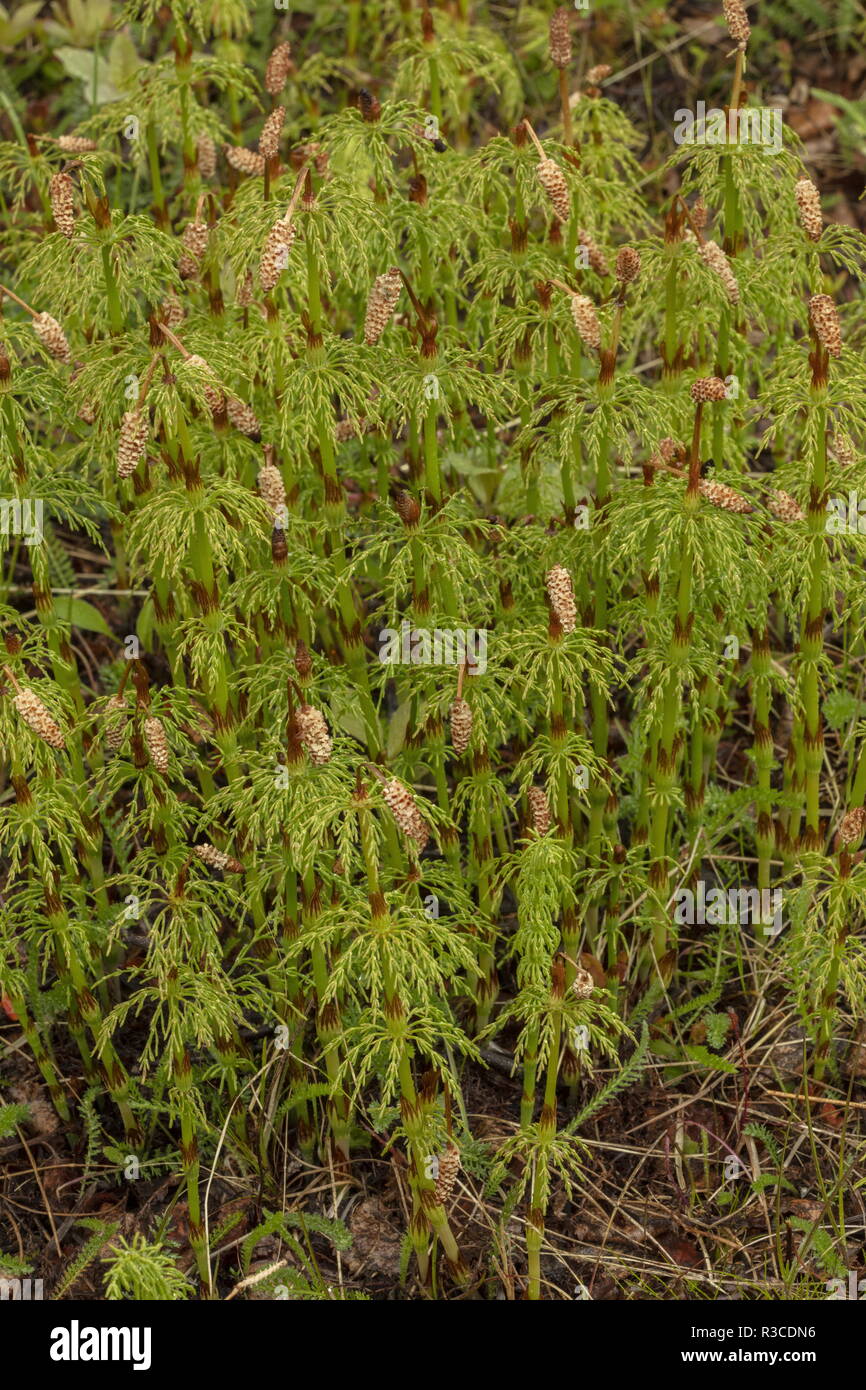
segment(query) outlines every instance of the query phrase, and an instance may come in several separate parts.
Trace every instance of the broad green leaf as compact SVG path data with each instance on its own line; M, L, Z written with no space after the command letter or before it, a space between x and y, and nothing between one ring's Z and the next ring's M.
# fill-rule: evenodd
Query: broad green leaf
M143 648L149 652L152 647L152 638L155 622L155 612L152 600L148 598L144 603L139 613L136 625L136 631Z
M405 700L396 710L390 721L388 730L386 750L389 760L394 758L402 748L404 743L412 704L411 700Z
M363 744L366 740L367 731L363 720L346 701L331 700L332 723Z
M16 7L11 15L6 7L0 6L0 47L7 47L11 46L30 31L41 8L41 3L30 3Z
M89 631L97 632L111 637L111 631L101 612L91 604L81 599L70 597L62 597L55 601L54 610L55 616L62 622Z
M95 97L97 106L120 99L120 94L110 77L108 63L101 55L95 56L91 51L65 46L56 49L56 55L69 75L82 81L85 91L85 96L89 101L93 91L95 63L96 85Z
M125 33L119 33L113 40L110 46L108 56L108 73L110 80L119 89L141 64L141 60L130 37Z

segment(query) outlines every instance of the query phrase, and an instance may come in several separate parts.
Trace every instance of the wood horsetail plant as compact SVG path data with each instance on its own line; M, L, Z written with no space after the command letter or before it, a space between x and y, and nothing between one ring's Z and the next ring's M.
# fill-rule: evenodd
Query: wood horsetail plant
M645 139L570 6L542 6L503 34L498 6L462 2L322 5L328 24L222 0L127 0L119 32L127 58L90 97L57 107L63 134L44 134L45 103L3 101L0 347L0 987L4 1015L74 1144L85 1138L119 1183L128 1171L173 1173L199 1296L223 1297L232 1269L246 1288L257 1241L283 1241L300 1297L334 1297L312 1247L350 1252L354 1193L375 1181L405 1215L396 1279L417 1296L460 1297L490 1282L497 1248L512 1296L557 1297L552 1237L596 1158L588 1133L627 1087L718 1084L740 1072L770 1013L793 1008L810 1083L828 1101L864 1072L866 751L864 539L857 498L866 487L865 239L828 219L797 135L781 122L772 143L747 77L751 26L739 2L722 7L733 46L717 77L730 93L721 131L671 110L661 159L637 161ZM113 1288L132 1278L179 1295L144 1234L114 1250ZM246 1239L227 1242L218 1191L249 1194ZM286 1178L292 1164L326 1170L327 1214ZM507 1073L509 1114L485 1119L495 1065Z

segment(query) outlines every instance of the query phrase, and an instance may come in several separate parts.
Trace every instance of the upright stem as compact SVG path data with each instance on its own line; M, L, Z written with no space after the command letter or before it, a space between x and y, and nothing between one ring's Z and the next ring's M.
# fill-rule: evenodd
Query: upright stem
M413 1194L413 1211L410 1227L410 1236L422 1279L426 1278L428 1264L426 1231L431 1228L440 1241L458 1282L466 1282L468 1274L442 1204L435 1197L435 1181L428 1174L423 1141L424 1131L423 1116L412 1072L413 1049L406 1039L406 1014L387 955L382 964L383 997L382 1004L388 1029L394 1039L399 1057L398 1066L402 1116L408 1140L410 1157L409 1179ZM391 927L390 913L380 886L378 862L370 807L362 805L366 795L361 791L358 812L361 845L366 871L372 931L385 934Z
M768 626L753 631L752 660L752 696L754 741L753 750L756 772L756 844L758 852L758 890L770 889L770 863L774 848L774 838L772 814L772 773L775 765L772 735L770 729L771 693L769 679L771 657Z
M159 156L157 127L153 121L147 124L146 137L148 159L153 197L153 204L156 222L160 226L166 226L169 220L162 181Z
M823 401L822 387L813 385L813 397L823 402L816 406L817 425L815 450L813 456L807 521L809 532L809 585L807 602L802 621L800 647L800 688L804 714L803 743L805 776L806 842L809 848L818 848L820 844L820 780L823 763L823 734L820 707L819 669L823 648L824 602L824 580L827 558L825 531L826 517L827 408Z
M548 1160L547 1151L556 1136L557 1120L556 1088L562 1032L562 1013L561 1008L565 987L565 976L561 961L555 961L553 968L553 979L550 1001L553 1023L546 1073L541 1115L538 1124L538 1145L531 1187L530 1209L526 1232L528 1271L527 1300L536 1301L541 1298L541 1276L540 1257L544 1234L547 1204L548 1200L546 1196Z

